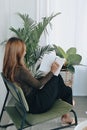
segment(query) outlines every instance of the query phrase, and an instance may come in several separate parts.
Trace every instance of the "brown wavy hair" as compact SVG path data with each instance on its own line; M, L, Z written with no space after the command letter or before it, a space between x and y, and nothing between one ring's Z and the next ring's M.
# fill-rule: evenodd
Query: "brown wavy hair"
M23 57L24 52L26 47L24 42L20 39L15 37L10 38L7 42L5 47L5 51L3 63L3 73L5 76L7 78L12 81L14 81L14 76L15 68L18 66L24 66L25 68L25 65Z

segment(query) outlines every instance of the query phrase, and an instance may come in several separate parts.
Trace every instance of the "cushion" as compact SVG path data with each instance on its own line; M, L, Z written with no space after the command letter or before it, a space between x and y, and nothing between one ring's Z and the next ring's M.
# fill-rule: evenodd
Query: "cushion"
M46 112L38 114L35 114L27 113L26 118L27 122L29 122L29 124L34 125L38 123L44 122L45 121L49 121L47 120L55 118L60 117L64 114L68 112L72 109L72 105L69 104L64 101L63 101L60 99L58 99L54 104L51 109ZM17 109L21 115L22 117L23 115L23 113L19 106L16 106Z

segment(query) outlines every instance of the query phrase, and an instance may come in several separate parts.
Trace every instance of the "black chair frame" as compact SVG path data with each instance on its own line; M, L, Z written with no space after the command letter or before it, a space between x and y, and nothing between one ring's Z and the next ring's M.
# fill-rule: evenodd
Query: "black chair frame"
M8 109L8 105L7 107L6 104L8 97L9 93L11 93L17 103L14 105L18 104L18 105L21 109L23 113L23 115L20 122L21 122L20 128L16 130L23 130L25 128L33 126L30 124L29 123L26 119L27 112L25 107L23 101L19 92L13 83L9 82L4 76L1 72L1 75L5 84L5 85L7 89L7 93L5 101L3 107L0 118L0 123L3 115L3 113L5 110L8 111L5 109ZM57 128L51 129L53 130L57 130L62 129L73 126L75 126L79 123L78 122L76 113L72 108L70 112L72 112L74 116L75 122L73 124L69 124L65 126L60 126ZM11 124L1 125L0 124L0 128L6 128L10 126L14 125L14 123L9 123ZM14 88L15 93L17 97L18 98L15 97L11 91L8 86L8 83L12 88L13 90Z

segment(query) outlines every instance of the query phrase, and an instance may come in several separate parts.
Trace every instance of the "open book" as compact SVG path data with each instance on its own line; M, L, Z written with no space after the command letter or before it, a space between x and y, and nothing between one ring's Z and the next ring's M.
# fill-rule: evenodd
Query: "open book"
M45 74L47 74L51 69L52 64L55 60L59 65L58 70L56 71L54 75L57 75L58 77L58 73L59 74L62 67L65 62L65 59L64 58L60 58L58 55L57 57L55 51L52 52L48 53L49 54L44 54L44 56L43 56L39 70L40 71L44 73Z

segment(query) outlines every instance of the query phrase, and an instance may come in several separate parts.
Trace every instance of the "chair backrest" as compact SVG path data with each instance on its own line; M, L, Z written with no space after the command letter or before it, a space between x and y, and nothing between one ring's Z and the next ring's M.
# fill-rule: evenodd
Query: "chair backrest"
M5 86L2 78L0 74L0 122L4 111L4 107L7 101L8 95L9 94L7 88Z
M6 79L4 75L3 74L2 72L1 74L6 87L8 90L19 104L23 106L25 106L23 107L27 110L25 111L29 111L29 107L27 103L26 99L22 90L16 83L13 83Z
M16 88L17 88L19 93L24 106L27 112L28 111L29 113L29 106L24 95L23 91L22 91L21 87L19 87L15 82L14 84Z

